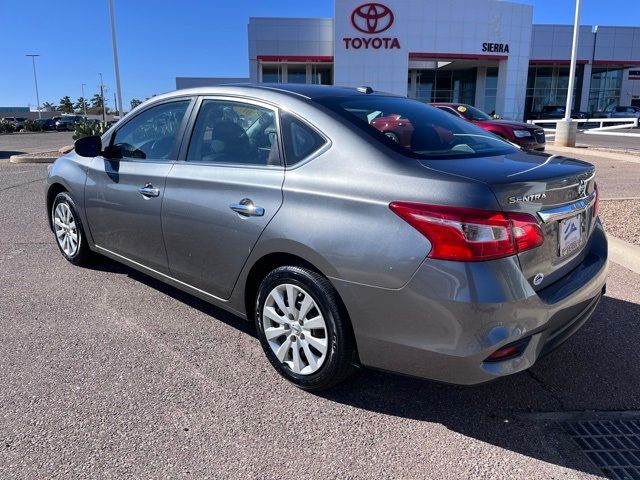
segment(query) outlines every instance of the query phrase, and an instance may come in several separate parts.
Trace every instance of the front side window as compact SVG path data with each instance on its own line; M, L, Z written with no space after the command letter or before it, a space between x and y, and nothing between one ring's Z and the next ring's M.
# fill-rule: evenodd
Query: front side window
M162 104L149 108L129 121L115 132L110 149L111 155L116 158L144 160L163 160L170 159L179 129L190 100L182 100Z
M483 156L501 155L516 151L513 146L479 127L471 123L415 100L399 97L368 95L364 96L322 98L317 101L382 143L407 156L415 158L471 158Z
M197 117L191 138L186 161L199 162L263 166L281 166L279 151L275 112L263 107L236 102L217 100L204 100Z

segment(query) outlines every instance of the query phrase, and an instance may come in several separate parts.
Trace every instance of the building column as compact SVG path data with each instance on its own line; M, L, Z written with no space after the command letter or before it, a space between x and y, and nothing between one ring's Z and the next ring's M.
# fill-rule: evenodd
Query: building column
M529 62L529 57L515 56L504 60L499 60L496 103L496 113L502 118L519 121L523 121L526 96L526 90Z
M483 111L484 111L485 103L486 80L487 68L482 66L477 68L477 72L475 94L475 107Z
M579 100L579 106L574 105L574 109L584 112L589 112L589 98L592 67L592 63L588 63L584 65L583 71L582 86L581 97Z
M411 98L417 98L417 89L418 73L416 69L412 69L410 70L409 71L410 77L410 81L408 93L408 97Z
M632 85L633 81L629 79L629 70L631 70L627 68L623 70L622 77L620 96L620 101L619 105L624 106L631 105L632 95L633 86Z

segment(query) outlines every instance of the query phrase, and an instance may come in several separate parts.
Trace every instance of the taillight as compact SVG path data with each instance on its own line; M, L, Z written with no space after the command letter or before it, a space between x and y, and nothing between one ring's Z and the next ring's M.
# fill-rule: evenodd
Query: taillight
M534 217L527 214L489 211L484 210L409 202L392 202L388 207L430 240L432 247L428 257L438 259L464 261L474 261L487 260L505 257L539 246L543 243L544 237L539 225Z
M598 190L597 183L594 182L594 194L595 192L594 204L592 210L592 216L594 219L597 218L599 205L599 194Z

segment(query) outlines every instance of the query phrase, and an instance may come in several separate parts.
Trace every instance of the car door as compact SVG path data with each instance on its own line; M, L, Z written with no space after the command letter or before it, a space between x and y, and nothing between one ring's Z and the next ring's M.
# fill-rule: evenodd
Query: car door
M162 222L171 275L181 281L220 298L228 298L245 262L263 230L281 206L284 171L281 159L277 112L275 108L263 103L247 100L232 100L221 97L201 98L195 113L188 148L180 154L185 159L176 163L167 178L162 213Z
M166 178L175 160L186 122L187 113L193 99L183 98L152 105L127 121L112 134L104 155L92 159L87 174L85 193L86 212L91 233L95 243L99 248L121 256L162 272L168 272L166 252L163 241L160 215Z

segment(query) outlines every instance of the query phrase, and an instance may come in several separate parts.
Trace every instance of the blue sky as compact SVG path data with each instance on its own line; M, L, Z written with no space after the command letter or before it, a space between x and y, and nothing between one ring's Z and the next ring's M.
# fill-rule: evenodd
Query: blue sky
M126 0L114 0L115 4L122 86L125 105L133 98L143 98L174 89L176 76L248 76L247 25L249 16L332 17L334 0ZM0 0L0 15L3 37L0 47L0 106L23 106L36 103L31 63L25 54L36 53L42 55L37 60L37 67L41 102L50 101L56 104L62 96L68 95L74 100L81 95L81 84L86 83L85 93L88 98L98 91L100 71L108 88L108 101L112 107L115 85L107 0ZM640 26L640 3L636 0L583 0L581 24ZM522 0L534 6L534 22L539 23L573 23L574 0Z

